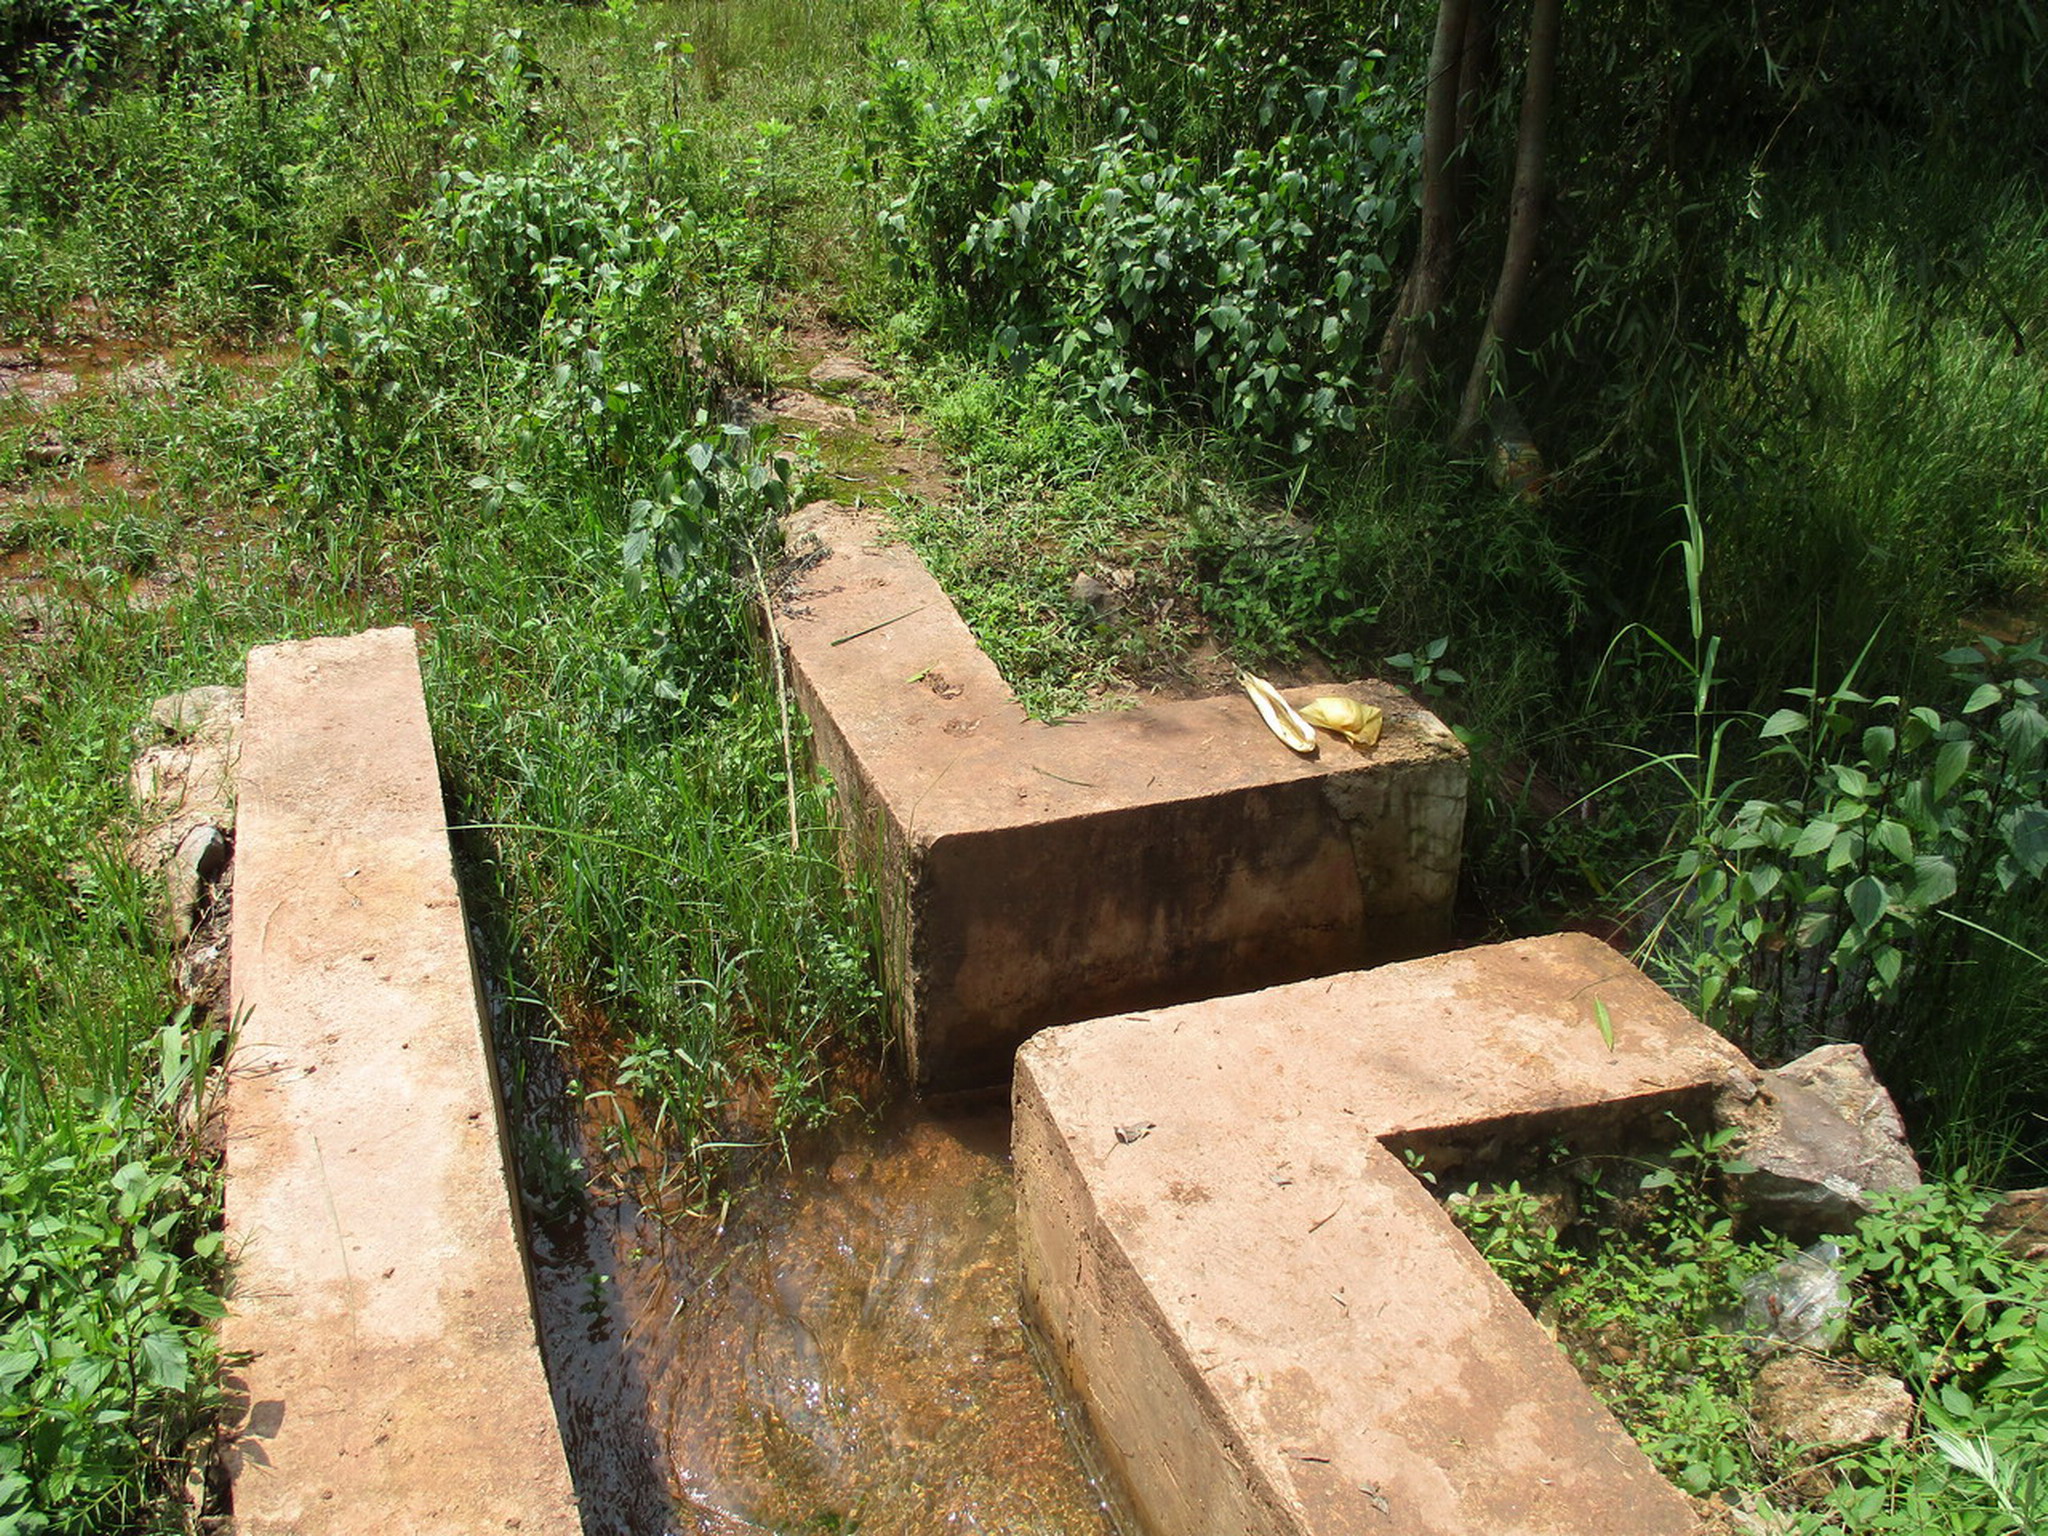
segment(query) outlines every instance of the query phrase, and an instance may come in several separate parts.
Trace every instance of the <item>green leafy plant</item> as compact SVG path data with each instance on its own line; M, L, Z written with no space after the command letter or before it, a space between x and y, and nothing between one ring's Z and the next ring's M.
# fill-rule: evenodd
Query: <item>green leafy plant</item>
M1446 697L1448 688L1462 686L1466 680L1460 672L1443 663L1450 644L1448 637L1438 637L1416 652L1403 652L1385 658L1385 665L1403 677L1414 691L1425 698L1436 700Z
M172 1116L185 1094L203 1089L210 1042L173 1024L157 1040L157 1082L136 1102L113 1095L55 1093L10 1069L0 1068L0 1525L12 1531L100 1533L140 1523L181 1478L187 1440L217 1401L216 1348L209 1324L223 1313L217 1289L222 1258L216 1181L178 1136Z
M1373 56L1348 57L1321 75L1282 66L1263 83L1261 142L1212 157L1176 147L1144 116L1094 99L1101 86L1070 53L1049 52L1037 32L1022 26L1005 36L992 93L972 98L943 126L894 104L877 115L914 136L912 189L886 216L904 262L920 259L992 315L992 349L998 356L1053 360L1105 414L1143 414L1168 397L1199 404L1219 424L1303 449L1319 438L1356 429L1356 401L1376 337L1375 316L1392 282L1389 259L1408 201L1415 154L1406 103L1377 89ZM1201 70L1227 75L1244 39L1224 28L1195 36ZM1099 25L1110 32L1142 24L1110 7ZM1063 125L1086 145L1071 153L1048 124ZM999 167L998 176L963 173L971 156ZM1107 119L1112 131L1089 144L1085 125ZM882 89L909 90L908 77Z

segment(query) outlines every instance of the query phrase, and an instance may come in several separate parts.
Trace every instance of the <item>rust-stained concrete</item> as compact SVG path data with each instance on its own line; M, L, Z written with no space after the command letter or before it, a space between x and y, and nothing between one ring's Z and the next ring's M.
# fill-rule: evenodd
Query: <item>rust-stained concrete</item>
M236 1528L247 1536L467 1536L481 1532L568 1536L581 1528L535 1337L500 1145L497 1111L411 631L396 629L257 649L248 662L234 911L233 998L239 1026L228 1088L227 1227L236 1268L223 1342L247 1406L232 1453Z
M844 814L879 878L890 988L913 1080L937 1088L1001 1081L1017 1045L1036 1029L1123 1009L1177 1002L1424 953L1444 940L1459 867L1466 780L1464 749L1429 712L1377 682L1295 693L1345 692L1384 709L1386 732L1368 753L1326 735L1314 760L1282 747L1242 696L1162 704L1055 724L1030 721L916 555L842 507L818 503L791 519L786 532L803 574L778 599L775 620L819 756L845 793Z
M1608 948L1580 934L1502 945L1045 1031L1017 1054L1015 1139L1026 1311L1091 1422L1104 1457L1154 1536L1423 1536L1662 1536L1696 1529L1688 1501L1663 1481L1396 1154L1450 1168L1560 1131L1582 1144L1671 1131L1667 1112L1704 1125L1724 1084L1754 1077L1744 1058Z

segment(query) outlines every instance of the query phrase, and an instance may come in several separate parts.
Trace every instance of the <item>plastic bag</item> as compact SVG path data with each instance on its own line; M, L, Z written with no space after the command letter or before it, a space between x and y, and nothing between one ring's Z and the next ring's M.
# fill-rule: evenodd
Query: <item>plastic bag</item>
M1751 1278L1742 1288L1744 1321L1748 1333L1759 1342L1772 1341L1826 1350L1839 1342L1845 1328L1851 1300L1848 1284L1838 1268L1841 1255L1837 1244L1825 1240Z

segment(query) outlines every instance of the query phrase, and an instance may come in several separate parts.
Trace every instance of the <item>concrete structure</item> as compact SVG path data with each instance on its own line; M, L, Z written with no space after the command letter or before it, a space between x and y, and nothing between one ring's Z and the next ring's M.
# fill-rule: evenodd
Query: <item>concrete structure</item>
M228 1086L227 1229L236 1269L223 1343L246 1407L230 1457L237 1529L249 1536L467 1536L516 1530L527 1536L569 1536L581 1528L536 1339L500 1144L496 1102L411 631L399 629L257 649L248 661L234 902L233 1003L239 1026Z
M1408 1169L1473 1170L1556 1133L1587 1149L1646 1135L1670 1139L1669 1114L1706 1124L1723 1085L1753 1086L1746 1061L1614 952L1581 934L1503 945L1046 1031L1016 1058L1014 1153L1019 1189L1025 1311L1091 1422L1104 1459L1153 1536L1337 1536L1348 1532L1454 1536L1644 1536L1695 1530L1690 1503L1662 1480Z
M1030 721L916 555L843 508L822 503L791 519L787 533L801 574L777 602L775 622L821 763L837 778L861 852L879 878L889 984L913 1080L930 1088L1001 1082L1017 1045L1038 1028L1130 1008L1168 1004L1423 953L1444 941L1459 865L1466 781L1463 748L1431 714L1375 682L1336 689L1382 706L1387 726L1378 747L1362 753L1327 735L1316 759L1299 758L1274 739L1242 696L1143 707L1054 725Z

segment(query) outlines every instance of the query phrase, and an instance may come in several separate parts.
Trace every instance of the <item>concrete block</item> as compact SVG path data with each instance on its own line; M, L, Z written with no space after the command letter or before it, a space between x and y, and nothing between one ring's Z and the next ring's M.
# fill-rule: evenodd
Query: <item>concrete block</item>
M808 507L787 528L803 574L778 602L775 620L819 761L836 777L855 844L880 877L890 989L913 1080L933 1088L1001 1081L1016 1046L1038 1028L1125 1009L1184 1001L1424 953L1446 937L1461 851L1466 779L1464 749L1433 716L1394 690L1370 681L1343 689L1385 710L1385 735L1369 753L1326 737L1316 759L1299 758L1274 739L1242 696L1162 704L1053 724L1030 721L916 555L841 507Z
M1025 1313L1091 1424L1103 1459L1152 1536L1371 1533L1610 1536L1694 1531L1689 1501L1663 1481L1405 1165L1466 1165L1558 1133L1584 1145L1671 1134L1667 1114L1705 1126L1724 1083L1754 1079L1744 1059L1615 953L1582 934L1502 945L1046 1031L1017 1053L1014 1132ZM1598 1024L1597 1002L1612 1024L1611 1050Z
M501 1147L497 1103L410 629L258 648L249 656L233 913L233 1004L239 1024L228 1089L227 1228L236 1268L223 1339L246 1404L230 1456L237 1529L249 1536L465 1536L516 1529L528 1536L570 1536L581 1528L538 1346Z

